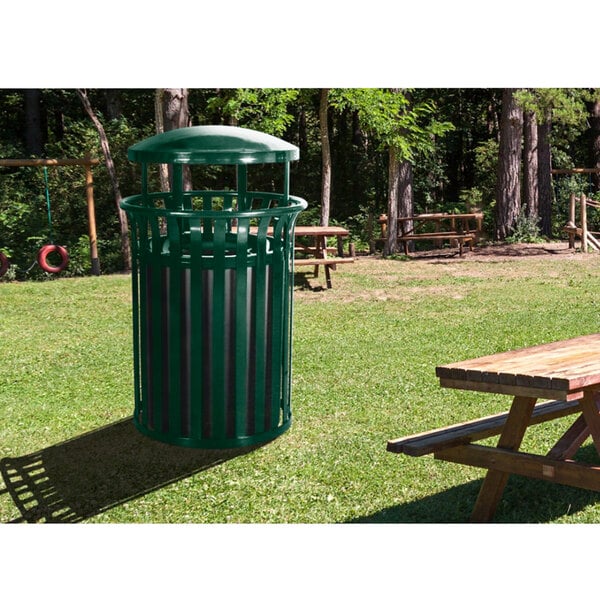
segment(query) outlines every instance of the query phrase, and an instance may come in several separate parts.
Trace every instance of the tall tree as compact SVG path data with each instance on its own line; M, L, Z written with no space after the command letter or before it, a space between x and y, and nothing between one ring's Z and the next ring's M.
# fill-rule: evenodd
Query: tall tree
M590 115L589 119L591 134L591 143L590 147L591 161L592 168L600 169L600 98L596 98L588 103ZM593 186L596 192L600 191L600 173L596 173L592 175Z
M40 89L27 89L24 94L25 116L25 147L28 154L38 156L42 154L43 150L42 119L42 94Z
M407 160L405 160L400 163L400 171L398 183L398 193L399 215L401 217L410 217L414 215L413 177L413 163Z
M551 144L550 138L551 130L551 117L548 113L541 122L538 122L538 209L540 233L545 236L551 237L552 233L552 202L553 198L552 189L552 167Z
M514 96L516 89L508 88L503 90L499 148L498 175L496 194L495 237L500 240L506 239L513 231L521 206L521 184L520 180L521 168L521 148L523 121L523 113Z
M162 90L163 104L163 120L164 130L168 131L180 128L187 127L191 124L188 100L189 93L187 88L166 88Z
M126 213L121 209L120 205L122 198L118 179L108 139L102 123L94 111L85 89L76 89L86 112L93 123L98 133L102 150L113 191L120 228L120 232L121 250L123 258L125 271L130 271L132 266L128 226Z
M588 115L585 106L585 101L589 96L589 90L566 88L538 88L522 90L515 93L518 104L526 111L534 112L538 122L538 190L539 196L538 211L540 219L540 230L543 235L550 237L552 233L552 156L551 147L553 130L557 127L561 127L560 136L564 141L572 140L587 126L586 119Z
M322 159L321 205L320 225L325 226L329 225L330 209L332 164L329 137L328 117L329 101L329 89L322 89L320 96L319 116Z
M163 131L167 132L173 130L190 126L191 122L188 99L189 93L188 88L165 88L159 91L162 101L162 114L160 115ZM183 190L188 191L193 189L191 174L189 167L186 164L183 168ZM161 184L165 192L170 188L168 182L164 182L164 169L161 172ZM171 177L171 171L169 168L169 174Z
M160 134L164 132L163 103L163 88L159 88L155 90L155 100L154 104L155 112L155 126L156 134ZM161 162L158 167L161 191L166 192L170 191L169 173L167 165Z
M538 169L538 127L536 115L533 111L528 111L524 113L524 122L523 135L524 139L523 158L524 167L523 170L523 201L527 216L534 220L538 219L539 200Z
M397 219L399 212L401 163L413 162L418 154L430 152L434 145L436 136L442 135L452 128L451 124L437 121L433 116L436 109L433 102L424 100L418 102L409 100L409 91L396 89L389 90L374 88L355 88L357 89L336 90L334 105L339 108L351 108L357 111L360 120L378 141L382 148L387 148L389 153L388 172L388 215L387 219L388 231L384 254L392 254L398 252L397 229Z
M108 120L118 119L123 116L121 101L121 91L118 89L105 89L106 111L106 116Z
M397 149L392 145L389 150L388 175L388 193L387 216L387 235L383 252L385 256L398 253L398 227L399 207L399 193L401 170L401 162L397 156Z

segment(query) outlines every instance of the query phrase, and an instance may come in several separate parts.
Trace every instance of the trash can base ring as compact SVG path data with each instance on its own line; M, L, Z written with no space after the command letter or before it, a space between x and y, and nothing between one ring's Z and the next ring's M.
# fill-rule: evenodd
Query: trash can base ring
M233 438L204 439L192 438L175 438L171 435L167 433L163 433L148 429L136 420L135 415L133 421L136 428L139 432L155 440L172 445L191 448L220 449L224 449L244 447L250 446L271 441L287 431L291 425L292 419L288 419L285 423L278 427L262 433L248 436Z

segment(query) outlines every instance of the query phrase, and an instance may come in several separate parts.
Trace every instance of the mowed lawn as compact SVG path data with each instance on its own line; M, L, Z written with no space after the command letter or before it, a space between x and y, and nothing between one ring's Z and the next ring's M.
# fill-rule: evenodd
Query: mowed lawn
M0 494L0 521L119 523L467 523L484 472L471 467L386 453L386 440L506 410L511 398L439 388L435 365L600 331L600 257L567 251L565 242L551 247L527 247L490 255L477 249L461 259L447 252L402 261L363 257L334 271L332 290L322 289L324 277L314 278L310 268L298 269L294 297L292 428L278 439L257 448L230 451L182 449L157 442L140 435L130 423L133 404L130 277L122 275L0 285L0 468L7 492ZM600 494L511 476L494 521L506 523L595 523L600 521ZM547 449L573 418L533 427L524 441L523 448ZM598 458L589 440L579 453L589 462Z

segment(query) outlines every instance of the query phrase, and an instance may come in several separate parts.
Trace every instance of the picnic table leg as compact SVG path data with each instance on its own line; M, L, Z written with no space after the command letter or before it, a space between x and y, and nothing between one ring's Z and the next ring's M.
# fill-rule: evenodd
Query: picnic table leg
M555 460L567 460L573 458L583 443L590 435L590 431L585 418L582 413L574 422L546 455L549 458Z
M335 267L335 265L330 265L326 264L325 266L326 284L328 289L331 289L332 287L331 275L330 271L332 267Z
M510 450L518 450L529 423L537 398L533 398L516 396L513 400L507 419L497 445L498 448ZM507 482L510 474L490 469L487 473L481 488L474 508L471 515L471 522L476 523L489 522L493 517Z
M321 241L321 237L319 236L315 236L314 238L315 252L315 258L322 258ZM315 278L318 277L319 271L319 266L317 263L314 267L314 273L313 273Z
M600 401L600 393L596 390L585 390L583 398L579 402L582 409L582 414L585 419L593 440L597 452L600 453L600 415L598 405Z

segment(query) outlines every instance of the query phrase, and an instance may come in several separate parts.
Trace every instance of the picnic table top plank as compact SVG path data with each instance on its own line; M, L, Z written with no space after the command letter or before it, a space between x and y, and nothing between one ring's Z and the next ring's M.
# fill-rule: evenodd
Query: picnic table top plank
M350 232L346 229L338 226L303 226L297 225L295 228L295 236L348 236Z
M589 386L600 385L600 334L592 334L567 340L514 350L436 367L436 374L441 380L454 382L453 387L460 387L461 382L468 382L469 389L477 389L478 384L495 385L514 386L570 392Z

